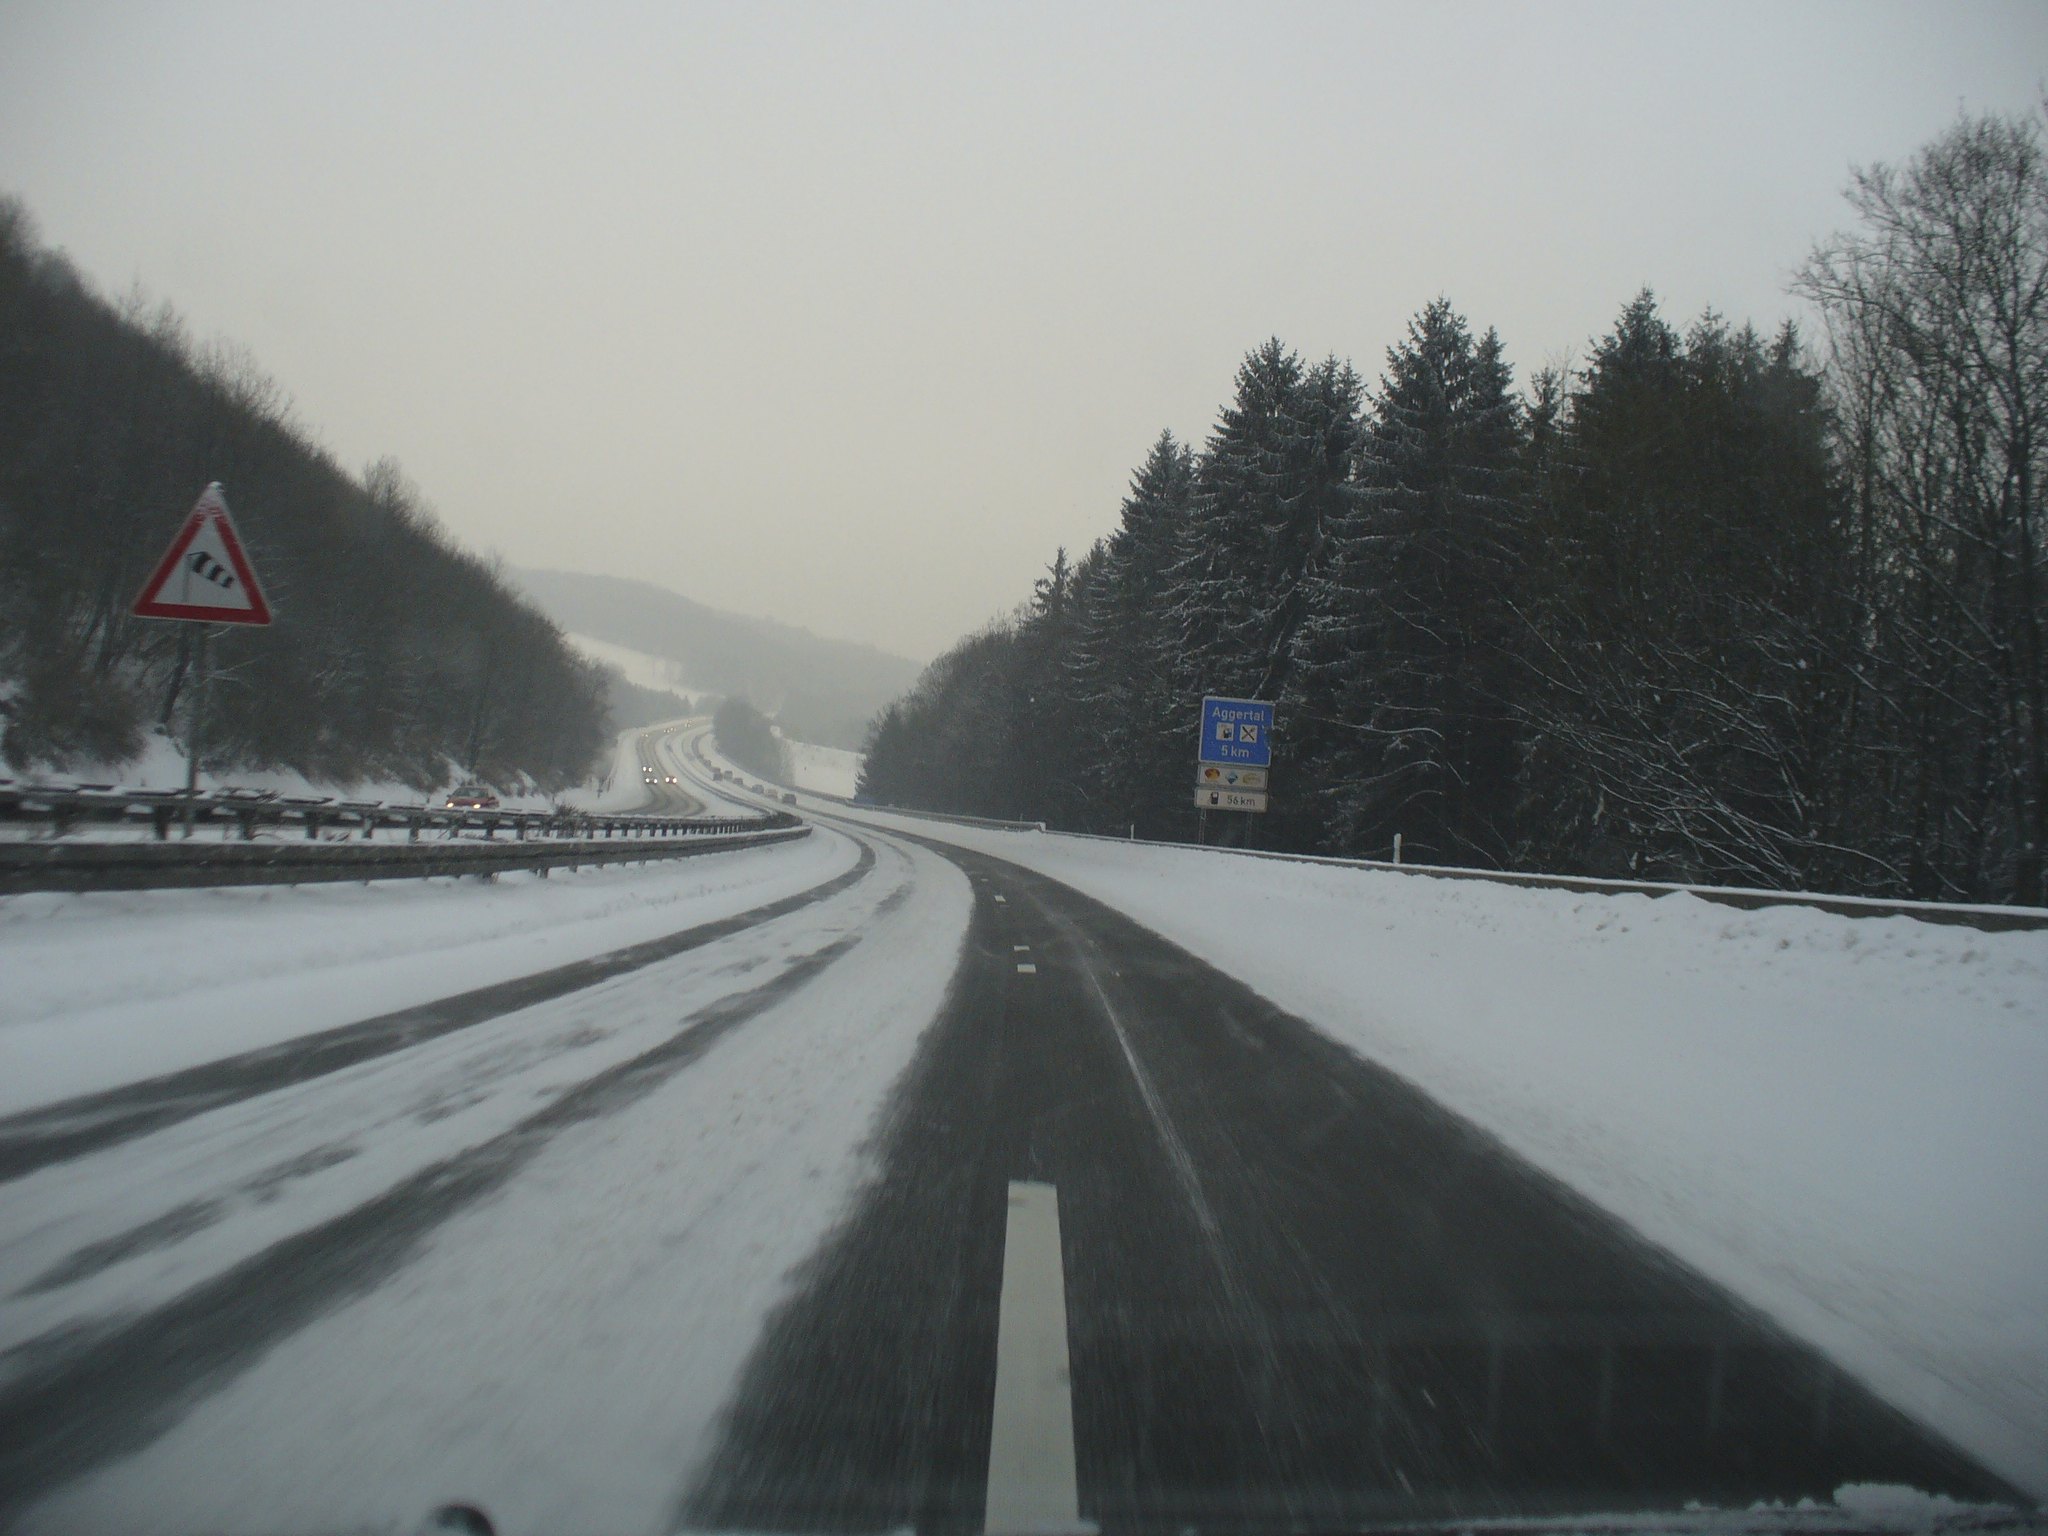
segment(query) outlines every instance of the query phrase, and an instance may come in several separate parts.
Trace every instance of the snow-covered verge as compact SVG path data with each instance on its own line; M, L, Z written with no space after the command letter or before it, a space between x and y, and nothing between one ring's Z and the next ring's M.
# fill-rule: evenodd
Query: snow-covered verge
M851 867L857 853L842 837L818 835L774 846L536 877L506 874L489 883L448 878L339 885L0 897L0 1114L189 1066L576 960L744 911L816 886Z
M854 795L863 761L863 754L848 750L821 746L786 738L794 787L802 791L848 799Z
M126 762L88 764L64 771L36 769L19 774L21 782L56 787L93 783L135 790L183 790L187 781L187 757L180 743L152 732L140 757ZM202 770L198 782L202 791L230 787L272 792L284 796L326 797L399 805L439 804L442 797L396 781L358 781L342 784L310 780L295 771L235 768L220 774ZM549 810L553 797L541 792L500 790L501 803L505 809ZM447 765L451 784L462 776L455 763Z
M1991 934L1902 918L1850 918L1792 906L1744 912L1688 896L1594 895L863 815L858 818L994 854L1055 877L1135 918L1410 1081L1760 1309L2036 1495L2048 1495L2048 932Z

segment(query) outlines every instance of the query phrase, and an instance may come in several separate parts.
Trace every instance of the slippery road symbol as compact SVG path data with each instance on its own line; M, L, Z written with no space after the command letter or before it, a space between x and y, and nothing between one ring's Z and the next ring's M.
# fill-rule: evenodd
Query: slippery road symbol
M271 621L270 611L247 555L236 532L219 484L208 485L144 586L130 610L136 617L218 623L265 625Z
M235 588L237 578L223 564L204 551L194 550L186 557L185 565L200 577L226 590Z

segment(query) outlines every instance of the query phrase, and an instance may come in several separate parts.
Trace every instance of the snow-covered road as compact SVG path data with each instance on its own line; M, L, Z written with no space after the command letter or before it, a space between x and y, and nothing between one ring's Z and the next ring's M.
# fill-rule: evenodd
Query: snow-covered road
M822 803L812 836L777 847L538 880L8 898L0 912L0 1517L33 1532L406 1529L439 1500L480 1498L511 1532L654 1530L697 1519L833 1524L787 1500L815 1462L852 1487L858 1439L907 1486L877 1485L887 1523L918 1519L918 1494L978 1509L994 1293L1004 1179L1062 1185L1084 1507L1145 1509L1171 1476L1265 1476L1355 1502L1433 1475L1492 1510L1520 1508L1514 1470L1490 1448L1501 1390L1535 1392L1544 1433L1569 1435L1585 1362L1531 1345L1504 1366L1502 1338L1603 1340L1604 1396L1694 1415L1730 1349L1783 1374L1750 1381L1757 1413L1833 1438L1773 1477L1886 1463L1884 1411L1846 1385L1832 1410L1799 1396L1841 1367L2014 1482L2046 1490L2048 1260L2031 1207L2048 1176L2039 1118L2048 937L1477 885L889 818ZM1743 1487L1730 1439L1614 1460L1600 1432L1553 1446L1599 1488ZM752 797L704 781L700 732L662 729L620 744L620 761L670 766L715 811ZM1282 1411L1299 1417L1303 1460L1243 1426ZM1385 1338L1435 1341L1383 1379ZM910 1415L841 1422L848 1392ZM822 1413L833 1455L776 1421ZM913 1442L949 1459L948 1483L902 1461ZM1946 1450L1920 1448L1899 1461L1944 1477ZM1381 1397L1416 1419L1381 1441Z
M136 1452L28 1516L30 1530L295 1529L408 1524L440 1498L483 1486L535 1529L639 1529L658 1522L768 1308L860 1181L860 1139L948 984L965 918L965 881L941 859L892 840L822 832L797 847L560 882L182 897L13 905L3 928L23 987L0 1024L14 1109L291 1041L334 1021L755 910L779 900L796 909L593 986L273 1091L243 1097L12 1181L0 1220L0 1388L12 1444L4 1486L51 1486L131 1443ZM152 1373L151 1338L178 1338L178 1370ZM85 968L85 952L125 955L120 975ZM180 1418L191 1393L225 1382L200 1408Z

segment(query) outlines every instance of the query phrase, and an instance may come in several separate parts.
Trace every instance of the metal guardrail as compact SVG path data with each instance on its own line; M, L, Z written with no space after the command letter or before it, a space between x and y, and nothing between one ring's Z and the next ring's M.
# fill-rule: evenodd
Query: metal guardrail
M408 878L605 865L735 849L807 835L810 829L788 812L713 818L671 814L470 809L222 790L191 798L194 825L215 835L172 841L171 828L182 823L188 800L182 791L129 790L99 785L48 787L0 780L0 823L44 823L52 836L0 841L0 894L95 891ZM154 839L74 840L65 835L85 825L120 825L154 832ZM303 831L303 841L257 840L258 828Z
M814 793L814 798L831 800L855 810L1105 842L1134 847L1166 848L1350 869L1607 895L1634 894L1656 897L1682 893L1713 903L1748 910L1796 906L1857 918L1906 917L1935 924L1971 927L1983 932L2048 931L2048 908L1896 900L1753 888L1708 886L1403 863L1160 840L1134 840L1114 835L1050 830L1043 823L997 822L846 800Z
M747 822L748 830L661 837L598 839L533 839L523 842L446 841L365 843L360 841L292 842L27 842L0 844L0 896L33 892L93 892L264 884L298 884L533 871L545 876L550 870L658 860L728 851L806 837L813 829L788 816Z
M2048 930L2048 909L2039 908L1884 899L1755 888L1709 886L1404 863L1167 841L1134 840L1107 834L1056 832L1048 834L1134 846L1186 849L1236 856L1410 875L1606 895L1639 893L1653 898L1681 893L1709 902L1745 910L1798 906L1854 918L1907 917L1935 924L1972 927L1985 932Z
M243 841L253 841L258 828L295 827L312 842L337 829L371 839L380 831L401 831L413 842L424 832L480 835L489 842L502 830L518 842L531 838L596 838L713 835L774 825L773 817L688 817L673 813L595 813L559 807L544 812L409 805L227 789L192 798L194 825L238 831ZM0 822L43 822L59 838L82 824L146 826L163 842L183 817L188 799L182 790L132 790L103 785L41 786L0 779Z

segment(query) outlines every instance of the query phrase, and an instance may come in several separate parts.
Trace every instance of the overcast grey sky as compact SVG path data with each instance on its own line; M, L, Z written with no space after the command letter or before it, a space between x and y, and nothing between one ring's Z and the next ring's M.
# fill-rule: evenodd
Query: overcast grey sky
M1681 320L1707 306L1770 326L1795 310L1783 286L1815 238L1844 221L1839 193L1852 163L1904 157L1963 110L2026 111L2048 78L2048 4L1198 5L569 6L0 3L0 189L23 197L44 235L110 294L139 283L183 312L196 335L242 342L293 396L300 421L348 466L395 454L460 538L517 562L644 577L699 598L926 657L1022 597L1058 543L1079 550L1112 528L1126 479L1161 426L1200 442L1245 351L1275 333L1304 353L1347 355L1372 379L1409 316L1439 293L1502 334L1519 373L1584 347L1643 283Z

